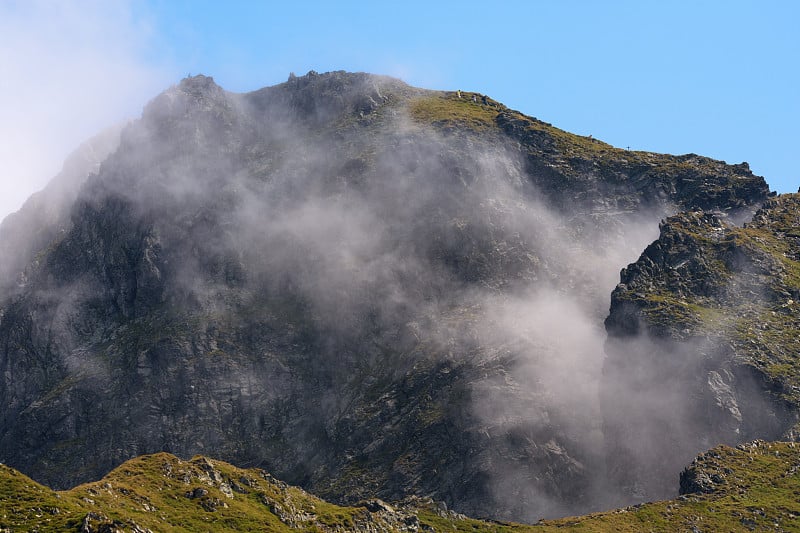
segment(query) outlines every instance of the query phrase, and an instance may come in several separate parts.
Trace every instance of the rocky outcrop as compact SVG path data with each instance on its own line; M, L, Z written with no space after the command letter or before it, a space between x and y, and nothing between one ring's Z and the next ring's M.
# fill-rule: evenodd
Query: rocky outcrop
M639 428L622 433L611 430L607 434L625 436L609 440L612 460L611 469L632 488L634 479L651 479L641 497L652 498L659 494L658 480L679 464L665 466L663 450L683 445L687 457L698 449L720 442L733 445L757 438L794 438L793 428L799 419L795 368L797 314L794 308L798 289L798 246L797 233L800 198L793 194L769 200L750 222L741 227L718 215L693 211L669 218L662 224L660 238L650 245L635 263L622 270L621 281L613 293L610 314L605 323L609 334L604 382L605 418L609 426ZM614 400L621 389L641 391L635 400L625 406ZM706 487L704 479L690 480L685 483ZM622 461L625 452L636 458L631 462Z
M0 460L58 488L89 480L137 454L166 451L186 457L205 452L240 464L264 466L282 478L337 501L429 495L461 512L529 520L597 505L603 461L595 391L600 367L596 336L608 289L596 265L617 259L616 251L655 214L670 213L674 206L711 208L730 213L752 209L768 197L767 185L745 167L693 156L678 157L626 151L567 133L486 99L412 88L392 78L338 72L295 77L281 85L246 94L229 94L204 75L187 79L155 98L121 135L120 146L81 187L63 232L37 248L23 287L0 299ZM740 374L715 367L716 376L703 379L720 409L750 421L729 378ZM560 317L583 320L581 334L558 335ZM563 303L552 313L538 308L554 300ZM578 356L586 350L594 357L587 364Z
M740 443L734 448L719 446L698 455L680 474L680 495L705 494L723 495L728 494L744 494L766 474L770 473L771 463L777 463L778 467L784 466L775 472L782 477L794 476L799 468L791 461L797 453L794 442L769 442L761 440Z

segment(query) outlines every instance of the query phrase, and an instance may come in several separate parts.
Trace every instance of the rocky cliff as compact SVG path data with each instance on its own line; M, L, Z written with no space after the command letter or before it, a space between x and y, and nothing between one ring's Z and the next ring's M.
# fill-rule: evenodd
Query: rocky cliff
M608 486L605 475L607 433L624 434L631 426L601 422L602 324L618 271L656 237L660 218L685 209L708 209L735 219L749 216L769 195L767 184L744 164L730 165L694 155L674 156L621 150L590 138L574 136L475 93L426 91L390 78L361 74L313 72L252 93L232 95L203 75L186 79L149 102L141 118L123 129L119 146L84 184L69 208L69 221L43 241L30 241L24 267L10 268L7 277L22 280L0 300L0 460L56 488L95 479L131 456L164 451L187 457L204 452L242 465L264 467L284 479L339 502L424 495L471 514L529 520L596 507L628 482ZM609 324L632 331L633 308L622 305L618 287ZM719 391L731 381L720 368Z
M68 229L70 222L70 211L76 199L80 186L85 182L89 175L97 172L101 163L118 145L122 124L110 128L85 142L67 158L60 173L52 179L44 189L30 197L18 212L12 214L0 223L0 282L3 294L8 294L16 288L25 284L25 269L28 264L36 260L36 255Z
M619 436L608 444L628 451L629 459L614 461L613 471L629 489L642 491L642 497L652 497L669 472L674 472L679 457L665 453L679 449L687 461L698 449L720 442L732 444L755 438L794 440L798 418L798 342L797 338L800 274L800 195L783 195L766 202L749 223L739 227L722 215L698 211L686 212L664 220L659 236L634 263L622 271L621 282L612 294L611 311L605 323L610 335L604 385L606 423L615 426L607 434ZM631 391L626 402L618 401L622 390Z

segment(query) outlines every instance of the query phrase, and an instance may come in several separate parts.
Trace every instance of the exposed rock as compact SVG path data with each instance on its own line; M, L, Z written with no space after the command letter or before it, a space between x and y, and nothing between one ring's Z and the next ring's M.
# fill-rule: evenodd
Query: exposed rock
M338 72L292 77L286 83L241 95L226 92L206 76L189 77L148 103L141 119L124 128L118 148L81 187L63 231L31 246L25 284L0 298L0 459L58 488L93 479L131 456L164 450L188 457L203 452L242 464L261 464L280 477L339 502L431 495L457 511L528 520L598 505L593 482L603 479L598 404L572 399L595 386L600 364L575 366L595 376L581 382L556 365L561 356L574 356L572 345L560 351L533 335L510 335L498 323L526 322L508 303L539 291L567 294L599 324L609 290L588 261L622 243L650 216L692 206L745 215L768 197L766 182L745 168L693 155L679 157L621 150L564 132L486 98L486 104L447 93L413 88L391 78ZM714 265L654 247L640 272L688 272L695 280ZM618 289L609 324L636 331L645 311ZM738 397L703 371L710 404L729 411L738 404L744 425L751 419ZM622 281L638 295L655 285L634 269ZM681 284L682 293L721 291L710 278ZM252 480L223 481L229 489L207 505L215 509ZM765 276L778 267L766 257L752 267ZM683 336L683 330L652 323L641 326ZM721 224L703 214L713 233ZM205 481L222 487L212 470ZM304 521L286 509L286 521Z
M724 370L723 371L727 378L727 383L718 372L712 369L708 374L707 384L714 399L716 407L723 411L723 416L729 416L737 426L742 422L742 417L733 388L730 383L734 379L730 371Z
M796 368L798 313L795 296L800 286L800 238L800 196L788 194L768 201L743 228L716 214L701 212L683 213L667 219L661 226L661 235L635 263L622 270L621 282L615 289L606 326L610 336L606 348L608 355L604 376L605 418L610 435L625 435L608 441L611 470L622 479L649 479L649 487L640 497L649 499L663 496L665 475L678 467L681 454L687 460L696 450L720 442L732 445L757 438L794 438L800 399ZM687 474L685 484L702 492L711 490L714 480L702 473ZM623 405L614 401L622 383L626 390L642 392ZM667 467L663 452L682 444L685 450ZM631 461L623 460L625 449L635 457ZM611 428L631 427L627 432L616 432Z
M208 494L208 490L203 488L198 487L190 491L186 492L186 497L190 499L195 499L204 497Z
M67 158L60 173L41 191L30 197L19 211L9 215L0 222L0 290L7 294L20 290L28 281L28 268L31 263L35 266L37 262L36 255L66 233L71 225L69 213L81 186L89 176L98 172L101 164L118 146L122 123L101 133L84 143Z

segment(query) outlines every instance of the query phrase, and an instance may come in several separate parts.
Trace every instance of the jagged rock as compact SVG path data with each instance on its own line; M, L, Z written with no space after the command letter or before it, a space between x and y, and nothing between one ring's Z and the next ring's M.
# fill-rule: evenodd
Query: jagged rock
M81 533L124 533L124 524L112 519L101 513L88 512L81 523ZM150 531L148 530L143 530L134 525L133 531L137 533L141 531Z
M727 383L722 377L719 372L712 370L708 373L707 383L715 401L717 407L724 411L724 416L729 416L737 427L742 421L742 417L733 388L730 383L733 379L732 373L726 370L723 371L727 378Z
M377 499L367 500L361 504L369 511L373 513L386 512L394 512L394 509L389 505L382 501Z
M190 499L195 499L204 497L208 494L208 490L203 488L199 487L185 493L186 497Z
M606 347L608 357L604 374L605 418L610 435L622 436L608 440L611 470L622 479L651 479L642 498L651 498L665 490L658 482L679 466L679 459L667 467L663 453L683 444L685 461L698 449L720 442L732 445L757 438L794 438L793 429L798 423L800 401L795 356L798 346L795 333L800 320L794 297L798 290L800 196L785 195L770 200L742 227L717 214L691 211L669 218L662 224L660 237L646 249L637 262L622 270L621 281L612 295L610 313L605 324L610 337ZM684 473L686 491L712 491L715 481L703 473ZM626 390L642 392L622 406L613 400L623 382ZM622 426L641 429L622 432L613 431ZM656 426L665 438L655 438ZM635 458L624 461L625 450Z
M78 194L80 187L90 175L98 172L100 165L118 146L122 124L105 130L84 143L67 158L60 173L41 191L30 197L19 211L8 216L0 222L0 290L8 294L18 291L27 284L29 264L37 264L36 255L65 233L71 227L70 210Z
M681 473L680 482L680 494L703 493L713 493L715 490L715 480L713 479L707 474L703 472L698 472L694 470L685 470Z
M640 220L694 206L745 217L769 196L767 184L747 168L693 155L674 156L622 150L564 132L486 98L486 104L449 93L417 89L387 77L338 72L291 77L286 83L245 94L230 94L203 75L185 79L148 103L141 118L121 131L119 147L80 188L63 231L37 243L26 257L25 283L0 297L0 459L59 488L93 478L132 456L164 450L188 457L203 452L240 463L264 465L281 477L340 502L430 494L456 510L497 517L534 520L544 514L571 513L597 504L593 482L603 478L598 402L574 399L596 386L600 364L575 364L573 373L556 364L584 347L553 347L571 334L553 338L545 316L529 321L526 297L569 294L569 302L599 324L606 307L607 288L587 258L602 257L647 224ZM666 250L653 250L641 272L655 271L674 258L673 270L700 276L714 265L690 258L684 266ZM609 324L633 328L618 297ZM534 321L540 335L508 334L510 327L527 328ZM765 259L752 267L769 274L780 266ZM701 289L709 294L718 289L710 277ZM205 474L216 487L225 482L211 471ZM632 288L637 277L633 270L622 282ZM638 318L645 312L634 305L625 311ZM648 282L634 291L642 295L657 282Z

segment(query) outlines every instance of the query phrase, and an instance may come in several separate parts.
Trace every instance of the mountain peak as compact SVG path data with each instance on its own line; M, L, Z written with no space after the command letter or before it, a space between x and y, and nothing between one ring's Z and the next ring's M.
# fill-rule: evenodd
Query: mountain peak
M213 77L200 74L193 76L188 76L180 81L177 87L177 89L189 95L198 96L202 95L217 94L225 91L214 81Z

